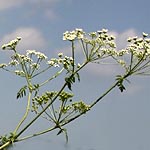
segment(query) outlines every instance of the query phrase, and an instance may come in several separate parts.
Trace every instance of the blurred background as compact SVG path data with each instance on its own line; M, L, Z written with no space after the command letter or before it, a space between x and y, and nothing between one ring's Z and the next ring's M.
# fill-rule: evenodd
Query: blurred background
M130 36L140 36L143 32L150 33L150 14L149 10L150 2L149 0L125 0L71 0L0 0L0 46L19 36L23 38L22 39L18 46L17 50L23 53L28 49L36 49L46 54L49 58L56 57L59 51L69 55L70 49L70 43L62 40L63 33L67 30L72 30L76 28L81 28L85 31L88 32L100 30L104 28L108 29L110 33L116 36L117 49L121 49L126 47L126 39ZM45 135L21 142L14 145L13 150L39 150L44 149L67 150L146 150L150 149L150 116L149 83L149 77L137 77L130 78L131 84L126 84L126 91L122 93L117 89L113 91L108 95L90 111L85 115L65 127L68 129L69 141L66 145L64 135L56 136L57 132L51 132ZM16 94L23 84L24 86L24 80L7 72L0 70L0 127L0 135L11 132L14 129L24 112L26 103L26 99L16 100ZM81 72L81 82L76 84L73 90L77 98L85 100L86 103L93 100L104 92L108 88L112 85L115 80L115 75L119 74L119 70L113 65L90 65ZM42 128L46 128L46 124L41 121L36 123L26 132L29 133ZM8 62L10 55L8 52L0 51L0 63ZM59 86L59 80L52 86ZM80 53L77 53L76 57L80 57Z

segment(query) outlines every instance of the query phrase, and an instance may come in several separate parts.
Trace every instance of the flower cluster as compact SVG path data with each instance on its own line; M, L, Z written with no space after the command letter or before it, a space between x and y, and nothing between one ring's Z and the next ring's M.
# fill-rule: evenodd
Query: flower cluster
M27 50L26 55L30 57L32 57L34 54L38 59L42 60L46 60L47 58L48 57L44 54L35 50Z
M3 68L7 66L7 64L3 63L1 65L0 63L0 68Z
M16 70L13 72L17 75L24 77L26 73L27 74L29 75L26 75L32 77L30 76L34 75L34 72L40 69L41 62L47 59L47 56L44 54L35 50L28 50L27 49L26 54L20 54L15 52L14 55L11 56L11 59L9 63L7 64L2 64L1 63L0 68L2 68L6 70L6 67L16 67Z
M7 44L4 44L2 47L3 50L7 50L5 49L11 50L15 50L18 43L21 39L21 37L17 37L17 38L11 41Z
M40 111L39 109L42 108L44 108L44 104L45 105L51 101L53 106L51 106L49 107L50 113L47 112L47 117L44 117L47 119L53 121L57 118L59 118L63 124L64 121L66 121L72 117L78 114L86 113L89 109L90 111L90 105L86 105L83 101L75 102L74 103L72 99L74 95L71 93L64 91L61 92L58 96L59 101L57 101L57 105L55 105L54 105L52 101L53 99L58 93L57 91L49 91L51 92L46 92L40 96L37 96L32 99L32 111L34 111L36 113ZM55 115L55 119L53 118ZM49 119L47 118L48 116L49 118ZM55 108L53 107L55 106Z
M89 109L90 111L90 105L87 105L82 101L78 102L76 102L72 104L74 110L79 112L80 113L86 113Z
M84 39L83 40L84 43L82 44L84 49L84 52L86 56L91 62L94 61L102 59L113 55L113 56L118 55L118 53L115 48L116 48L116 45L114 39L115 41L115 37L113 35L109 35L108 32L108 30L104 29L101 30L96 32L91 32L87 34L86 35Z
M65 68L63 69L66 69L68 72L72 70L72 66L74 65L78 67L80 66L72 63L74 62L72 57L67 56L63 56L63 53L58 53L58 58L51 58L48 62L47 60L47 64L51 66L58 67L61 65Z
M67 40L72 41L76 39L83 39L84 38L84 34L85 34L83 30L81 29L76 28L75 30L71 31L66 31L63 35L63 40Z
M129 44L130 43L127 49L132 53L133 53L133 55L139 59L144 58L142 57L147 58L145 57L150 56L150 38L146 38L148 37L148 34L144 33L143 32L143 37L141 38L136 37L130 38L128 40Z
M70 105L68 105L62 108L61 110L63 114L66 114L72 112L71 114L76 113L80 113L78 114L83 113L85 113L90 110L90 105L85 104L83 101L78 101L80 102L75 102Z
M127 39L128 43L128 44L127 48L123 50L120 50L116 53L118 53L117 57L115 58L119 64L125 68L127 73L130 74L142 74L146 75L150 74L150 69L147 68L150 66L150 39L146 33L143 33L142 37L130 37Z

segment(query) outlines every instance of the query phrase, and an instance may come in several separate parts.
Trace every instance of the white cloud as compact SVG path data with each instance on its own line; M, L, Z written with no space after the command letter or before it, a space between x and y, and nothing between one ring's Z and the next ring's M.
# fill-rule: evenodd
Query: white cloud
M45 17L48 19L52 20L58 18L58 14L57 16L56 12L52 11L54 10L49 9L47 10L45 10Z
M23 4L23 0L0 0L0 10L3 10L11 8L18 6L21 6L19 5Z
M31 9L26 12L27 17L35 17L33 16L39 13L39 12L42 13L43 17L47 18L45 19L53 20L59 18L57 12L52 8L54 8L53 6L62 0L0 0L0 11L5 11L11 9L25 7L29 7L29 6L34 9Z
M60 1L61 0L24 0L24 1L36 4L43 4L41 5L49 4L53 4Z
M13 32L6 35L2 38L1 43L2 44L9 42L11 40L15 39L17 37L22 37L22 39L20 43L19 43L17 48L20 50L32 49L36 49L38 50L45 47L46 45L46 38L45 40L41 32L38 30L34 28L30 28L22 27L23 28L19 28L14 31Z
M35 6L33 7L45 7L50 6L60 1L61 0L0 0L0 10L4 10L12 8L26 4L30 4Z
M36 13L40 11L42 14L43 12L43 16L50 20L57 19L58 17L58 16L57 12L54 11L53 6L59 2L61 0L27 0L26 4L29 3L34 6L34 10L31 10L35 12L33 13Z

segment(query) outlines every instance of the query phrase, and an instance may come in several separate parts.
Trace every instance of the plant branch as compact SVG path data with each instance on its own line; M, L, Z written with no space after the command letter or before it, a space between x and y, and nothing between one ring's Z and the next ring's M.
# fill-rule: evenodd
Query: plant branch
M30 109L30 105L31 97L32 93L29 91L28 99L27 108L26 106L26 111L23 117L19 123L14 131L14 134L16 134L16 133L20 127L27 117Z

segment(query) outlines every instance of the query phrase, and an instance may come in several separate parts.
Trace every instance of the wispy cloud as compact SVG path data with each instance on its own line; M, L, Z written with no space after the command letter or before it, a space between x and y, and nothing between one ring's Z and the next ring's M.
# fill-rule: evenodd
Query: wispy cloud
M53 4L59 2L61 0L23 0L26 2L30 2L30 3L44 5L49 4Z
M42 15L47 18L45 19L51 19L49 20L56 19L58 16L58 14L54 11L53 6L59 2L61 0L0 0L0 11L8 11L10 9L19 8L27 6L29 6L35 9L29 10L27 11L27 15L34 15L40 12L44 14Z
M6 35L2 38L1 43L2 44L9 42L9 41L14 39L19 36L20 37L22 37L22 39L20 43L19 45L18 43L18 49L22 50L31 49L38 49L38 50L43 48L46 47L46 40L40 31L34 28L33 28L21 27L23 28L19 28L12 32Z
M0 0L0 11L3 10L4 10L16 7L21 5L21 3L22 5L24 0L6 0L8 1L4 0Z
M0 0L0 10L3 10L16 7L16 6L20 6L26 4L30 4L36 6L34 7L40 6L41 7L45 7L49 6L53 4L55 4L61 0Z
M44 14L45 18L50 19L48 20L53 20L58 18L58 14L54 11L52 9L48 9L44 11Z

